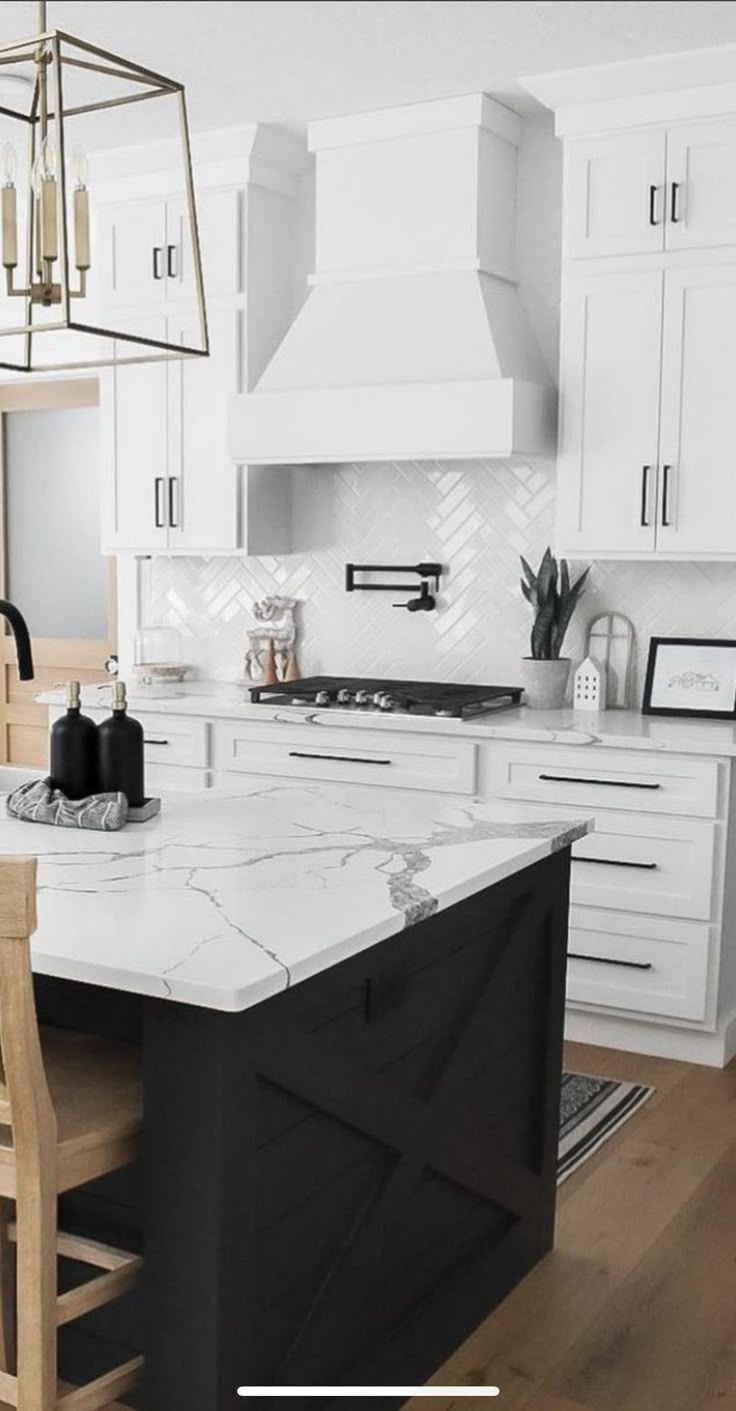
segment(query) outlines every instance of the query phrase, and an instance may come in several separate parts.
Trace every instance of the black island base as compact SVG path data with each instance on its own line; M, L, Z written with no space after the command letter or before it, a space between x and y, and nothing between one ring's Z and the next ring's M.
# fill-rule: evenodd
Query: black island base
M145 1096L145 1170L120 1173L73 1195L61 1216L66 1225L131 1248L142 1241L146 1257L142 1301L112 1306L60 1335L61 1373L76 1381L142 1346L146 1359L145 1385L133 1402L149 1411L229 1411L256 1403L237 1389L250 1386L417 1385L425 1382L553 1244L568 909L568 848L241 1014L228 1013L44 979L37 983L40 1015L57 1023L124 1034L143 1045ZM326 1403L337 1411L357 1404L346 1399ZM296 1398L288 1406L315 1405L315 1398Z

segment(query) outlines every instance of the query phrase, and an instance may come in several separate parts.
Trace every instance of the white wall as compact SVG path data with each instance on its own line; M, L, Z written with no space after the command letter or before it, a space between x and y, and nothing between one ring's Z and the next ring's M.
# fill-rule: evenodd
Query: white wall
M517 658L526 652L529 614L518 588L518 554L536 562L553 533L554 477L552 465L516 466L476 463L368 465L299 473L303 501L298 516L302 533L318 546L312 552L278 558L154 560L150 576L150 599L144 611L150 620L177 624L187 636L187 654L202 675L230 679L240 677L252 602L267 594L282 593L302 600L302 667L307 670L514 683L518 678ZM736 625L736 577L732 565L598 564L567 646L572 655L581 656L585 624L599 611L614 608L632 617L637 633L639 686L650 635L733 636ZM520 155L518 185L518 256L521 293L547 363L556 378L560 288L561 150L546 119L528 123ZM416 558L435 558L448 565L440 612L416 616L392 608L392 595L344 594L344 565L347 560L408 562Z

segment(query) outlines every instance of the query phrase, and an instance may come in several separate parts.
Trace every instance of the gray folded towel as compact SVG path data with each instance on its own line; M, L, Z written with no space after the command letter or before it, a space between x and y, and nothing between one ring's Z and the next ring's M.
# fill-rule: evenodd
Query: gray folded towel
M67 827L105 831L117 831L127 822L129 808L127 799L124 793L102 793L78 800L70 800L59 790L54 788L50 779L28 781L15 789L6 800L7 811L12 816L24 821L52 824Z

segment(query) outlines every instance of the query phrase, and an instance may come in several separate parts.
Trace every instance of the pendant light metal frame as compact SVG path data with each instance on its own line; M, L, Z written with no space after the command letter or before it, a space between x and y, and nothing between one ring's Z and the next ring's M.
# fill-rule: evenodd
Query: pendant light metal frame
M0 327L0 368L27 373L47 373L201 357L210 353L185 91L183 84L60 30L46 28L46 0L39 0L40 33L0 45L0 67L33 61L38 68L29 113L14 110L0 103L0 114L31 128L28 167L28 213L24 289L12 289L13 270L8 270L8 293L25 299L26 321L10 328ZM81 288L70 288L69 208L65 122L69 118L165 96L176 98L183 165L185 205L191 240L191 258L200 346L194 347L75 319L71 303L86 295L86 272L79 271ZM47 113L47 121L55 127L58 164L57 219L58 223L57 300L62 317L53 323L33 324L33 307L42 302L34 283L34 234L37 218L37 198L33 190L32 173L40 142L42 114L40 64L47 65L47 76L51 78L55 101ZM66 331L115 340L111 356L52 363L33 361L35 341ZM65 108L63 78L65 68L78 69L138 85L144 90ZM25 356L22 361L10 361L2 355L5 337L24 335ZM117 343L134 345L135 350L119 357L115 350Z

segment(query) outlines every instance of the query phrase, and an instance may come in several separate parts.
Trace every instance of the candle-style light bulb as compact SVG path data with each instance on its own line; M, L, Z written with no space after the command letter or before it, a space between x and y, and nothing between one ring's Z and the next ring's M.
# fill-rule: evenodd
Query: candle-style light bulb
M81 147L76 147L72 155L71 170L74 184L73 197L74 230L75 236L75 267L81 272L89 270L91 262L88 178L88 164L85 152ZM86 286L82 281L82 293Z
M41 144L33 165L32 184L37 203L37 256L40 261L49 263L58 259L58 228L57 205L56 158L54 146L47 135Z
M18 261L17 244L17 201L16 192L17 156L15 148L12 143L7 142L3 146L0 155L0 210L2 222L2 262L7 271L16 268Z
M71 166L71 171L75 190L86 190L88 185L88 163L86 154L83 148L77 146L72 153Z
M3 188L12 188L16 186L17 172L17 154L14 144L7 142L3 145L0 155L0 182Z

